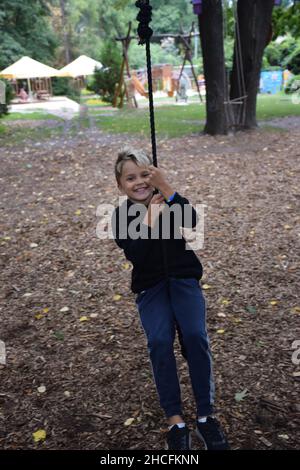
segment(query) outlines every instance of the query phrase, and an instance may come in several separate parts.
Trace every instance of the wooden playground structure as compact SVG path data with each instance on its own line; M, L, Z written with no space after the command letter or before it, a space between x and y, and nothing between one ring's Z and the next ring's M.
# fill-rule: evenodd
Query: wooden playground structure
M159 39L168 37L175 38L181 43L183 50L183 61L179 73L171 64L152 65L153 91L165 91L171 97L179 94L180 83L182 78L189 82L191 87L193 86L198 93L200 101L202 102L202 97L200 92L199 79L203 77L197 77L192 59L192 38L200 35L194 31L194 22L189 33L166 34L152 36ZM124 106L124 98L126 97L128 107L139 107L135 96L135 91L144 97L148 97L148 92L145 87L147 79L145 70L141 71L130 70L128 52L131 41L138 38L130 35L132 26L130 21L126 36L114 38L121 43L123 60L121 65L119 82L116 88L113 102L113 106L121 108ZM189 62L191 74L191 78L186 74L185 70L186 62Z

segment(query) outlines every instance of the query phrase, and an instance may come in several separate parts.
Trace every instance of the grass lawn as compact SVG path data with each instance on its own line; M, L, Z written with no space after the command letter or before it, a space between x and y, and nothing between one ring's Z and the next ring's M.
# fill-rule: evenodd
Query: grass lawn
M51 137L53 135L62 133L62 125L64 121L62 118L52 114L39 111L35 111L31 112L25 113L12 112L2 118L0 122L0 138L7 140L10 144L14 143L16 144L20 143L26 139L31 139L36 141ZM44 125L38 125L33 128L28 127L25 125L16 127L9 124L15 121L30 121L39 121L52 120L57 122L57 126L48 127Z
M174 106L174 98L166 98L166 104L155 108L155 119L157 135L162 138L178 137L195 133L203 130L205 119L205 104L190 100L191 104L187 105ZM128 133L149 136L150 132L149 127L149 115L148 108L113 110L111 108L106 110L107 104L96 98L87 96L87 103L89 107L89 113L95 126L105 131L112 133ZM41 130L26 128L15 128L13 132L15 142L23 138L50 137L52 133L61 133L61 129L62 119L52 114L36 111L29 113L12 113L2 119L0 123L0 136L11 138L11 130L9 125L5 126L6 122L17 120L57 120L57 129L45 128L41 134ZM300 116L300 105L292 104L291 97L282 93L275 95L258 95L257 115L259 120L265 121L280 117L289 116ZM88 127L89 120L80 123L82 127ZM75 127L78 118L74 118L73 123Z
M14 112L10 113L3 118L1 122L5 123L5 121L26 120L46 120L50 119L59 121L62 119L61 118L53 114L37 111L33 111L35 112L27 112L22 113Z
M181 136L198 132L203 129L205 118L205 104L195 104L176 106L169 105L157 107L155 111L156 125L157 134L162 137L170 137ZM97 125L104 130L117 133L121 132L145 135L149 135L149 119L148 108L142 109L124 109L119 111L114 115L109 114L94 117ZM295 115L300 117L300 105L293 104L290 97L284 94L276 95L258 95L258 101L257 112L258 120L269 120L278 117L291 116ZM90 111L92 116L94 111Z

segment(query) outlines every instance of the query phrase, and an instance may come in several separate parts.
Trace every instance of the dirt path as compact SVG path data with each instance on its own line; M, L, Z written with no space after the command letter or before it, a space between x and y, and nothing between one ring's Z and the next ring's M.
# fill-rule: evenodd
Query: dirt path
M118 196L113 178L113 165L117 152L124 143L150 147L144 140L96 132L80 133L74 138L60 137L50 141L1 148L1 261L0 340L6 341L7 365L0 367L0 449L160 449L164 444L165 423L153 384L146 346L132 295L129 290L130 270L121 252L111 240L101 241L96 236L97 219L95 212L99 203L116 203ZM299 321L299 209L300 131L296 128L291 131L258 131L221 138L193 136L186 139L159 140L159 159L177 189L194 203L206 203L204 249L198 252L204 266L203 284L211 286L206 290L208 325L213 353L219 417L227 430L232 448L271 449L299 449L299 366L292 361L292 342L300 340ZM186 365L178 353L183 399L187 422L193 424L195 410ZM31 434L42 428L48 435L43 443L35 444ZM130 426L123 426L127 418L135 418Z

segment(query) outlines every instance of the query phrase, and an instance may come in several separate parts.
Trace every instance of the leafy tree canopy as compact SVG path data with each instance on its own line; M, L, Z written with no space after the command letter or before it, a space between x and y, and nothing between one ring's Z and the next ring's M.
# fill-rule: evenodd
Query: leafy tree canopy
M47 2L43 0L26 0L26 4L23 0L1 0L0 13L0 32L1 36L0 49L0 69L4 68L20 58L25 54L33 58L47 63L51 63L57 45L57 41L51 27L49 20L50 11Z

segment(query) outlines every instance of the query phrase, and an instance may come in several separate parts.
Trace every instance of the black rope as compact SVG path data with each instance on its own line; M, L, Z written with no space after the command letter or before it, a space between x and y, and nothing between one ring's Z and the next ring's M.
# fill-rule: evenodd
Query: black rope
M157 168L157 153L156 142L155 123L154 110L153 97L152 74L151 56L150 47L150 40L153 33L152 29L148 26L152 18L152 8L149 4L149 0L138 0L135 4L137 8L140 8L140 12L138 14L136 19L139 23L137 31L139 38L139 44L143 45L144 43L146 46L147 74L148 80L149 104L150 125L151 133L152 151L153 165Z
M148 0L137 0L135 4L140 10L136 18L139 23L137 31L139 38L139 44L146 44L147 75L148 79L149 105L150 124L151 134L153 164L156 168L158 166L157 161L156 135L155 130L155 122L153 96L152 75L151 55L150 46L150 40L153 33L152 29L148 26L152 18L152 8ZM161 239L162 245L162 249L164 268L167 281L168 293L170 296L169 274L166 242L163 238ZM182 355L186 360L186 350L183 341L182 333L177 322L176 323L176 327L178 334ZM155 189L155 193L157 193L158 189Z

